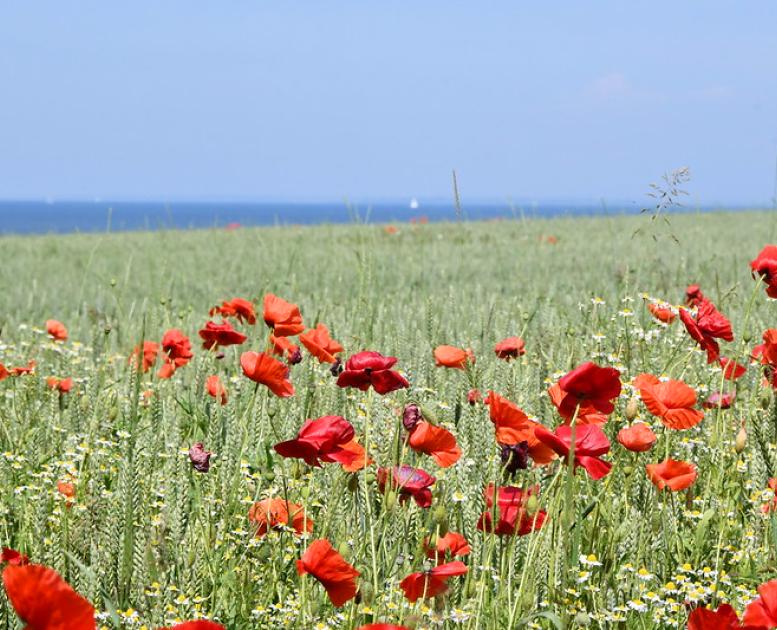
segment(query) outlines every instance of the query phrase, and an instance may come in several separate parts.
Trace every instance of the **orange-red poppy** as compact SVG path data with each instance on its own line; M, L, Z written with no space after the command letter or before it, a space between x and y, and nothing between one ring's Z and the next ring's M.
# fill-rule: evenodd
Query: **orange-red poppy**
M715 611L701 606L694 609L690 614L688 620L687 630L734 630L742 628L738 616L730 604L721 604ZM755 630L757 626L749 626Z
M685 293L685 304L688 306L695 307L702 301L706 299L699 285L697 284L693 284L687 286Z
M219 314L223 317L233 317L238 319L241 323L245 320L248 324L253 325L256 321L256 315L254 306L250 301L240 298L233 298L232 300L222 302L221 306L216 306L209 310L209 315L212 316Z
M293 343L286 337L278 337L271 333L270 332L269 340L269 344L273 354L277 356L285 356L288 363L292 365L300 363L302 359L299 347Z
M0 381L4 380L10 376L10 373L6 367L1 362L0 365Z
M256 525L256 535L261 537L267 534L269 530L284 526L292 528L299 535L312 532L314 523L312 519L306 516L303 506L278 498L267 498L253 504L248 513L248 518L250 522Z
M461 450L458 445L455 436L445 428L437 426L424 420L417 422L407 438L408 445L414 450L431 456L439 466L444 468L452 466L461 456Z
M704 416L702 411L693 408L697 401L696 391L682 381L670 380L662 382L651 375L641 375L634 380L639 386L640 396L650 412L661 420L663 424L669 428L680 430L688 429L700 423Z
M525 354L525 341L520 337L515 336L506 338L495 345L494 350L495 353L498 358L506 360L514 359Z
M647 307L649 311L653 316L657 320L667 324L671 324L675 320L677 316L673 310L667 305L659 304L651 302L648 302Z
M736 380L742 377L747 372L747 367L739 363L732 359L722 356L719 359L719 363L723 371L723 377L727 380Z
M586 404L581 404L577 412L575 423L577 425L582 425L591 424L600 426L606 423L608 419L608 415L597 411L593 406ZM547 391L552 403L557 409L561 416L561 405L567 394L563 391L558 383L555 383L549 387ZM575 417L573 413L570 417L566 418L562 415L566 423L570 422L572 417Z
M3 547L0 553L0 564L7 564L16 566L20 566L29 564L29 557L25 554L21 553L13 548Z
M52 376L47 378L46 382L48 387L53 390L57 390L61 394L67 393L71 391L73 386L73 379L69 377L64 379L60 379Z
M694 483L697 477L697 471L695 466L689 462L667 459L660 463L650 464L646 465L646 471L649 479L659 490L663 490L667 488L673 491L679 491L687 488Z
M75 485L71 482L61 481L57 481L57 491L67 499L70 500L74 500L75 496Z
M377 472L377 479L379 491L384 494L387 486L392 488L398 492L401 504L412 498L420 508L427 508L431 506L432 498L431 486L436 482L436 478L421 469L404 464L390 468L379 468Z
M339 343L331 338L329 330L325 324L319 323L316 328L307 331L299 336L299 340L306 349L322 363L334 363L337 359L336 355L344 350L343 346Z
M762 584L758 588L759 596L748 605L745 610L742 622L745 628L759 628L761 629L777 627L777 580L773 580Z
M26 625L27 630L92 630L96 628L93 606L73 589L56 571L41 565L30 564L18 566L10 565L5 568L2 575L6 593L15 611Z
M475 357L471 349L463 349L448 345L440 345L435 348L433 353L436 366L457 369L464 369L468 363L475 364Z
M409 602L413 603L422 598L433 598L448 591L447 580L452 577L466 574L468 570L464 563L457 561L438 565L426 571L413 573L404 578L399 584Z
M197 332L203 340L202 348L207 349L216 348L220 346L240 345L246 341L247 336L239 331L234 330L227 320L224 320L219 324L208 320L202 329Z
M438 564L444 562L447 556L450 558L464 556L468 555L471 551L470 545L464 536L455 532L449 532L442 536L437 536L433 546L429 538L424 540L424 550L428 558L435 560Z
M266 324L272 329L275 336L277 337L297 335L305 330L301 314L298 306L288 302L270 292L264 298L264 312L263 317Z
M151 341L143 341L143 348L141 354L140 346L136 346L133 350L128 360L130 364L134 364L134 362L138 360L138 358L142 353L142 363L141 368L144 373L148 371L156 362L160 351L160 347L158 343Z
M162 353L165 363L158 372L159 378L170 378L177 369L186 365L193 357L190 340L178 329L171 329L166 331L161 341Z
M206 392L212 397L220 401L221 406L227 404L228 398L226 389L217 375L211 375L206 380Z
M346 463L340 462L342 469L346 472L356 472L373 463L372 459L368 457L366 450L356 439L354 439L344 444L340 445L341 450L351 453L350 463Z
M355 433L353 426L344 418L340 416L325 416L315 419L307 419L294 439L281 442L274 445L275 451L283 457L303 459L308 466L321 467L321 462L330 463L336 462L346 466L352 464L357 455L352 451L342 447L353 440Z
M541 425L534 430L537 438L563 458L568 459L571 451L573 450L575 468L582 467L592 479L599 480L610 472L612 465L599 457L609 452L610 442L603 430L597 425L581 425L575 427L574 436L574 449L572 449L572 426L567 424L562 424L552 432Z
M371 385L378 394L383 395L401 389L409 387L409 382L399 372L389 369L397 363L397 357L386 356L374 351L363 351L351 356L346 362L345 369L338 375L337 386L344 388L353 387L366 392Z
M248 351L241 354L241 366L244 373L249 379L267 386L277 397L291 397L294 393L294 387L288 379L289 371L288 366L267 354Z
M531 459L538 464L546 464L555 458L554 451L539 441L535 435L535 429L542 425L529 419L527 415L515 404L490 390L485 402L489 407L489 416L495 427L497 443L501 445L508 444L517 444L521 442L527 442Z
M29 360L26 366L19 366L10 368L9 372L11 376L19 376L32 373L36 366L36 360Z
M299 575L309 574L319 581L325 589L330 600L334 606L340 607L355 596L357 591L356 578L361 574L341 556L326 539L318 539L313 541L302 556L297 562L297 571Z
M527 504L530 497L539 495L539 485L525 489L509 486L497 487L493 484L488 484L484 491L487 510L478 518L477 529L488 533L493 533L499 536L524 536L540 529L544 524L548 514L540 509L532 514L528 513Z
M777 245L766 245L754 260L750 264L753 275L758 274L766 285L766 294L772 298L777 298Z
M639 422L622 429L618 432L617 437L618 442L627 449L633 452L644 452L650 450L657 440L657 436L648 425Z
M590 361L582 364L568 373L558 381L558 385L563 395L558 405L559 414L565 419L570 420L578 409L589 408L608 416L614 409L613 400L617 398L621 391L620 373L617 369L610 367L601 367Z
M730 321L721 313L717 309L709 300L704 299L699 302L695 317L688 311L680 308L680 318L691 338L697 342L701 348L707 352L708 364L718 359L720 352L716 339L719 338L729 342L733 341L734 337Z
M52 319L46 320L46 328L48 335L57 341L64 341L68 339L68 333L67 329L62 322Z

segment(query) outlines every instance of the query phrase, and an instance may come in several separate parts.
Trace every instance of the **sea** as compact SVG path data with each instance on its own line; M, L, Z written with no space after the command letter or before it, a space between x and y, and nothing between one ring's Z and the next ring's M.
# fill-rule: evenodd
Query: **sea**
M639 213L642 208L637 202L613 204L599 203L541 203L529 202L521 204L488 202L463 204L458 209L452 202L405 200L370 203L322 202L175 201L130 201L78 200L0 201L0 234L60 233L219 228L230 228L266 225L297 225L331 223L377 223L504 219L569 216L614 215Z

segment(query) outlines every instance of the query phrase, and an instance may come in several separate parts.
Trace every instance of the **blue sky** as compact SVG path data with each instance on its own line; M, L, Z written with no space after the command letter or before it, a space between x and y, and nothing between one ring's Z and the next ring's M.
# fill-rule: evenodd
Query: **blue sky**
M37 2L6 0L0 7L0 198L80 197L318 199L450 198L452 168L456 168L463 199L634 200L642 204L648 185L668 169L689 165L693 178L688 187L694 203L769 203L774 191L777 150L777 3L773 2L508 2L401 1L263 2Z

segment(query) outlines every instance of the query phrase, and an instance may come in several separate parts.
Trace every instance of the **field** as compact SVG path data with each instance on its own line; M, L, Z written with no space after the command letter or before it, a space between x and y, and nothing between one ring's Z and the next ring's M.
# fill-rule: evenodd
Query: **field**
M765 330L777 324L774 305L748 266L766 244L777 242L777 213L672 214L669 225L648 216L394 226L359 225L0 238L0 362L8 368L36 361L34 372L0 381L0 542L55 570L95 606L104 627L155 628L205 616L232 628L350 629L378 621L413 628L623 627L637 628L685 627L691 607L729 602L740 615L764 582L777 577L777 516L768 479L777 475L777 408L761 367L747 358ZM488 405L467 403L469 389L498 392L552 431L563 422L546 390L567 372L587 361L618 368L623 388L603 429L609 440L610 473L597 480L560 458L505 476ZM410 386L386 394L338 386L329 369L301 347L302 361L289 369L295 395L282 398L243 375L241 353L267 350L269 330L262 320L262 299L269 292L299 306L307 329L322 321L344 347L343 360L365 349L391 356ZM666 326L645 308L649 297L682 306L686 287L694 282L732 323L735 339L721 344L723 354L749 367L738 381L726 380L717 362L710 363L678 319ZM353 473L336 462L314 467L274 451L274 444L294 438L305 420L333 415L348 419L373 462ZM713 391L737 392L731 408L713 404L696 427L675 431L649 411L631 380L643 372L684 381L698 392L697 410ZM448 592L411 603L398 585L406 576L432 568L422 544L453 531L465 536L471 552L451 560L464 562L467 572L448 579ZM314 575L298 575L296 562L315 539L326 539L358 572L359 594L336 608ZM544 511L542 526L512 537L478 529L488 484L536 489L521 508L531 530ZM405 444L402 409L417 402L425 419L450 430L463 455L447 469ZM257 305L257 324L229 320L249 338L243 344L207 351L198 335L212 307L239 296ZM165 380L157 375L162 359L145 373L129 355L144 341L159 342L174 327L191 339L194 357ZM291 527L268 527L262 534L248 516L254 503L272 497L302 506L299 518L313 520L312 532L301 536ZM402 500L403 488L380 483L378 469L403 463L435 476L430 508ZM697 477L687 490L658 490L644 468L669 457L695 464ZM615 439L620 429L642 420L658 435L652 450L633 453ZM477 360L462 370L436 366L433 351L442 344L471 349ZM495 356L494 344L511 335L524 338L526 354L508 362ZM213 454L207 473L193 469L188 449L199 441ZM218 374L229 398L224 406L206 391L206 378ZM0 628L22 628L4 595L0 599ZM55 342L45 331L48 319L62 321L69 339ZM50 377L74 379L68 393L47 386Z

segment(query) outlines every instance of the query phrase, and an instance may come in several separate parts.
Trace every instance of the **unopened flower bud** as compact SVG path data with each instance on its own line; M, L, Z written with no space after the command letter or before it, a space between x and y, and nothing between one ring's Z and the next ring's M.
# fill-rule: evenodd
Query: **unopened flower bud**
M744 424L740 429L736 436L734 445L736 453L740 453L744 451L747 443L747 433Z
M527 515L532 516L538 511L539 507L539 502L535 494L531 494L528 498L525 505L526 507L526 511Z
M639 409L638 402L638 398L631 398L627 404L625 412L625 416L629 421L633 420L637 417Z
M299 364L302 360L302 354L298 347L288 358L288 364L293 365Z
M386 495L384 499L384 506L387 511L392 511L396 504L397 500L397 496L395 492L390 490Z
M194 469L198 472L203 473L208 473L210 466L210 458L212 454L211 452L205 450L203 445L201 442L197 442L189 449L189 458Z
M412 432L415 428L418 422L423 419L420 408L415 404L410 404L406 405L403 411L403 417L402 421L404 427L408 432Z

